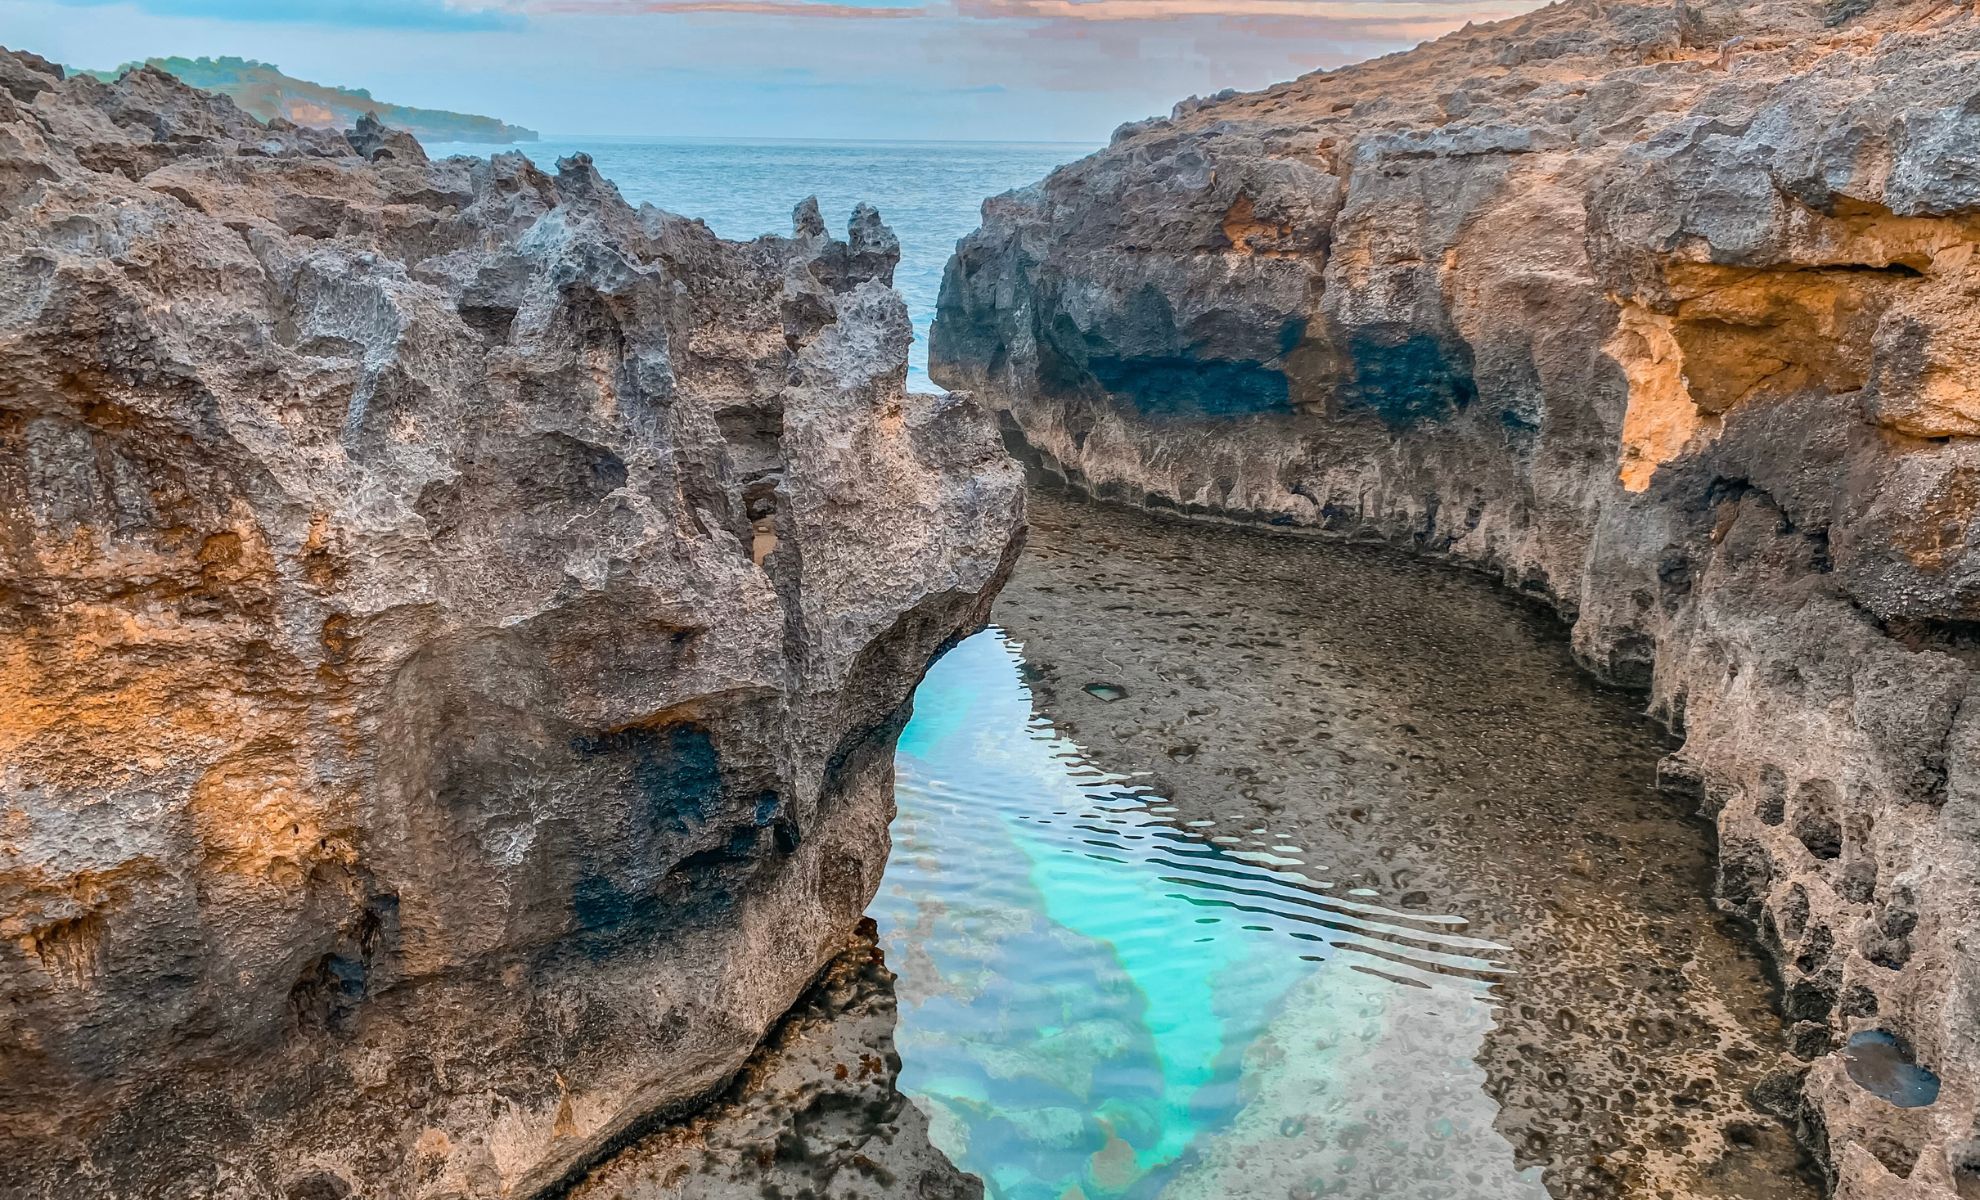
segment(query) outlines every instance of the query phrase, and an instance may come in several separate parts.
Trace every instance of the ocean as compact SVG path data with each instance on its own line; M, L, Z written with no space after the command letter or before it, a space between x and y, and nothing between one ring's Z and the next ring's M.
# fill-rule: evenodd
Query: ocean
M829 228L841 237L854 206L863 200L876 206L902 243L902 260L895 279L913 318L917 337L910 353L909 386L920 391L934 389L927 375L927 333L934 314L943 269L957 241L976 227L983 199L1037 181L1056 166L1087 155L1098 146L1058 143L735 141L548 136L540 142L517 147L547 170L559 159L582 150L633 204L648 203L678 214L701 218L723 238L748 239L767 233L789 235L793 205L809 195L817 195ZM439 144L426 147L432 156L491 153L487 145Z

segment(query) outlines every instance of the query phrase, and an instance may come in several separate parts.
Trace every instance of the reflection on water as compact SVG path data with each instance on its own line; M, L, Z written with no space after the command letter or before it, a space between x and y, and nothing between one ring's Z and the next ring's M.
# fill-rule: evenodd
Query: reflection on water
M1845 1071L1855 1083L1899 1108L1925 1107L1935 1102L1940 1090L1940 1081L1934 1073L1916 1064L1895 1036L1883 1030L1867 1030L1851 1035L1844 1051Z
M1545 1196L1537 1167L1517 1169L1475 1059L1492 1019L1491 983L1508 970L1503 947L1467 934L1461 918L1394 911L1345 894L1280 831L1177 822L1173 808L1131 780L1102 771L1033 711L1019 647L995 629L963 642L932 669L917 695L914 718L900 740L895 852L874 909L888 960L899 973L901 1084L930 1114L935 1143L1007 1200L1122 1197L1405 1196L1418 1200Z

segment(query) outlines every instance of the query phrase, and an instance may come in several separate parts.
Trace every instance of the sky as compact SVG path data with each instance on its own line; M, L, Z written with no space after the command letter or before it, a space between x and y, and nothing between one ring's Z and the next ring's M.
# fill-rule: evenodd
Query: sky
M1120 123L1164 112L1184 96L1254 87L1412 46L1475 20L1497 19L1535 6L1538 0L0 0L0 43L77 67L106 68L152 56L235 55L275 63L294 77L369 90L383 101L485 114L553 134L1100 142Z

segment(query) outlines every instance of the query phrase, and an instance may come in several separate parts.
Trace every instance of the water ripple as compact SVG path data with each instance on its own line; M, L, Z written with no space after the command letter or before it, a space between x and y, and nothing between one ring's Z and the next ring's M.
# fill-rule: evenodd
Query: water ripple
M1521 1171L1491 1125L1495 1112L1473 1057L1492 1018L1493 986L1513 969L1507 947L1465 934L1462 915L1399 911L1345 896L1306 869L1302 849L1270 829L1211 834L1209 822L1176 822L1173 808L1143 783L1098 766L1032 708L1019 648L994 629L965 642L930 670L900 744L895 854L874 910L900 983L903 1087L929 1110L937 1143L1005 1200L1099 1200L1103 1197L1404 1196L1419 1200L1544 1196L1534 1169Z

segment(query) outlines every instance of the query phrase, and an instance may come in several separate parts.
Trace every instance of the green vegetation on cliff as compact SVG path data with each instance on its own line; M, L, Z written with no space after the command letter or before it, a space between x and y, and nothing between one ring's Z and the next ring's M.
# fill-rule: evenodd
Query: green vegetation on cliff
M108 81L142 64L164 71L197 88L226 95L247 112L264 121L279 117L307 126L348 128L367 111L389 126L406 130L423 140L492 143L537 141L537 132L484 116L382 103L374 99L368 90L330 86L289 77L274 65L237 57L201 58L168 57L125 64L114 71L92 73Z

